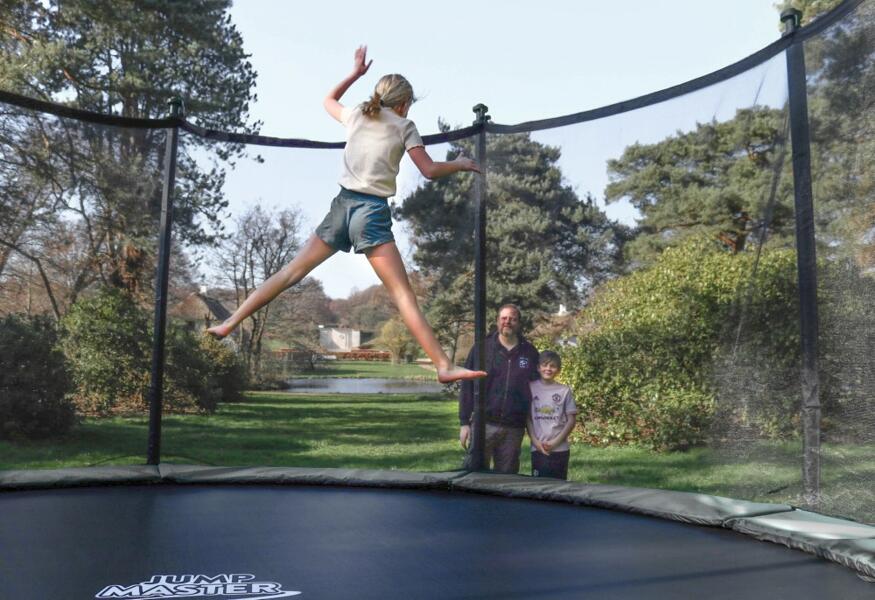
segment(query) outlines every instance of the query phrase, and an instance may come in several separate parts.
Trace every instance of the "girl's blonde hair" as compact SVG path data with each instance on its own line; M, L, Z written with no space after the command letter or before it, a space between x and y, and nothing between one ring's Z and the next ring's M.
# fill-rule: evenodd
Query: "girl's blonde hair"
M370 118L376 118L380 111L380 107L395 108L409 102L416 102L412 86L405 77L399 74L389 74L382 77L377 83L372 97L362 105L361 109L364 114Z

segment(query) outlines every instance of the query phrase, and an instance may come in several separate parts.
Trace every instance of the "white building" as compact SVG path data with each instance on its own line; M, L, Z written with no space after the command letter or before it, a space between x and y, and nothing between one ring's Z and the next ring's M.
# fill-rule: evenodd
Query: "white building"
M330 327L320 327L320 332L319 343L322 348L328 351L347 352L359 347L361 344L361 332L350 328Z

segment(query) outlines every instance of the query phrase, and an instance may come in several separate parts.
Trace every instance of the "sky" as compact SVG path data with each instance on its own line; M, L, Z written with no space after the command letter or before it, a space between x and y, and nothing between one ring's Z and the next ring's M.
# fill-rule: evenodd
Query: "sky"
M779 14L772 0L735 0L731 4L714 0L540 1L416 2L392 4L344 1L238 0L229 12L257 74L257 101L250 106L251 119L260 120L263 135L331 141L343 141L343 128L326 114L321 104L325 94L351 71L355 47L366 43L373 66L347 93L340 102L354 104L367 99L381 74L396 72L406 75L420 100L409 113L423 135L437 132L439 118L457 127L472 124L474 104L485 103L494 122L508 124L569 114L625 100L687 81L735 62L779 38ZM649 143L704 121L731 117L737 108L754 102L776 104L783 99L783 59L779 57L726 85L677 101L594 123L532 134L535 140L563 147L560 165L569 184L600 199L607 180L605 160L618 156L629 142ZM270 209L297 208L303 212L306 237L319 224L337 190L341 151L252 148L265 161L242 160L228 177L225 190L230 203L229 221L257 202ZM330 297L339 298L379 282L363 256L339 253L312 272ZM397 202L423 182L407 157L402 161ZM621 202L605 207L610 218L634 224L635 210ZM409 263L411 250L402 222L393 226L401 253ZM442 160L447 147L433 146L428 149L434 160Z

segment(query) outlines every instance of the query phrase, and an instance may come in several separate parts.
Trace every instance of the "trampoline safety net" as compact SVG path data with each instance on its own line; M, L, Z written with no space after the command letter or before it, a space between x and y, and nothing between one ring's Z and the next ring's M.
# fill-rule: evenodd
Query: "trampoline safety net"
M694 491L760 502L783 503L875 524L875 219L875 3L848 1L822 26L817 21L728 69L663 92L575 115L511 125L488 123L426 137L435 161L475 155L480 134L485 136L486 208L486 323L505 301L521 301L536 345L559 348L580 412L572 440L572 477L590 482ZM242 395L231 381L245 371L260 381L289 379L317 354L324 294L317 271L223 344L201 338L197 327L223 318L298 250L334 197L343 145L221 132L200 127L195 105L185 119L100 119L62 104L33 102L6 88L0 99L0 315L4 368L0 418L0 469L142 463L147 447L158 246L171 134L180 134L176 160L163 383L162 458L169 463L449 470L461 465L453 394L424 395L396 402L390 394L326 405L302 395L292 404L265 393ZM442 342L461 357L473 341L475 175L428 182L405 159L392 205L396 233L416 290ZM787 57L799 47L804 51L812 207L813 271L797 260L799 130L795 127ZM816 322L800 306L800 281L816 282ZM350 277L368 265L352 255L331 258ZM447 439L419 439L421 427L398 427L398 421L429 423ZM333 439L307 440L305 422L318 422ZM363 444L383 451L380 464L359 450ZM358 415L357 427L347 431L339 419L346 413ZM806 346L816 351L815 370L804 370ZM366 412L356 412L355 402L374 402ZM197 290L206 279L213 292Z

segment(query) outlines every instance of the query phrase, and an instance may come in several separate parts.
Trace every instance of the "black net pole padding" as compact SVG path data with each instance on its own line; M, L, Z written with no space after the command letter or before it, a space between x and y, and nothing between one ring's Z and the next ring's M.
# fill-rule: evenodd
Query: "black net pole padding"
M179 133L179 127L168 128L164 166L164 181L161 212L158 257L156 278L152 359L149 394L149 427L147 465L157 465L160 461L161 430L165 352L165 342L170 255L173 214L173 202ZM182 113L182 100L174 97L170 102L172 119L178 123Z
M345 148L345 142L328 142L300 139L275 137L251 134L240 134L205 128L193 124L184 120L180 125L183 130L202 138L222 142L277 147L316 149L341 149ZM463 139L470 137L479 131L477 125L441 133L422 136L423 142L426 146L446 143Z
M95 124L128 128L151 129L158 129L172 127L179 123L179 119L170 118L160 119L147 119L104 114L75 108L64 105L32 98L0 90L0 104L6 104L33 111Z
M192 134L205 139L222 142L277 147L287 147L317 149L341 149L345 147L345 142L327 142L266 136L251 134L240 134L205 128L193 124L185 120L181 125L182 129Z
M182 116L152 119L119 116L93 112L0 90L0 105L7 105L84 122L116 127L146 129L161 129L179 127L192 134L202 138L221 142L278 147L317 149L341 149L345 147L345 142L329 142L228 132L202 127L186 121ZM474 136L479 130L478 125L455 130L422 136L424 144L428 146L451 142Z
M789 47L786 52L788 79L790 134L792 145L797 261L800 309L800 332L802 357L801 374L802 394L801 413L803 441L803 492L805 502L813 508L819 504L821 468L820 459L820 434L821 408L819 394L818 355L818 321L816 259L813 201L811 182L810 145L804 48L800 43ZM781 19L786 25L786 35L792 34L799 26L801 14L798 10L790 9L782 12Z
M490 118L487 114L488 107L478 103L473 109L477 116L474 126L480 128L475 151L475 159L482 173L475 176L474 194L474 275L474 349L475 355L474 370L485 370L486 300L486 194L486 136L485 125ZM489 467L485 454L485 410L486 380L482 378L475 381L473 388L474 410L472 420L471 459L468 466L473 470L483 470Z

